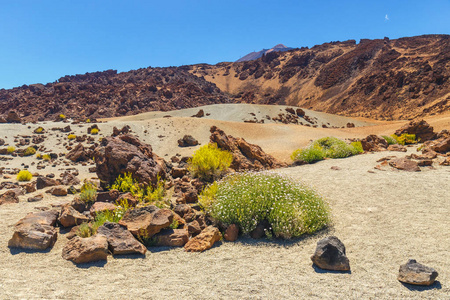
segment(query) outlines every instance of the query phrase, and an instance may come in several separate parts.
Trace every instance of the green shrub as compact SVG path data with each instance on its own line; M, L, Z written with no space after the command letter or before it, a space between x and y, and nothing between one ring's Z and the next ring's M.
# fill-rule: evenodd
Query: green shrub
M83 238L86 238L91 236L95 234L92 229L91 225L88 223L83 223L79 225L76 233L77 235Z
M268 172L255 173L250 172L246 173L236 173L228 176L207 188L200 196L200 202L206 212L211 214L217 220L227 224L237 224L245 235L255 229L258 223L265 220L269 222L271 229L276 237L287 238L297 237L306 233L309 234L321 229L328 225L330 221L330 215L328 206L322 198L314 191L284 176ZM272 235L269 230L268 235Z
M20 181L29 181L31 180L33 176L32 176L31 172L30 172L27 170L22 170L18 173L17 178L17 180Z
M97 190L96 186L93 182L89 181L85 181L82 186L81 188L80 195L80 200L86 203L91 203L95 202L97 195Z
M393 137L387 136L382 136L386 141L388 144L389 145L398 144L397 140Z
M27 147L23 153L24 156L30 156L36 154L36 149L33 147L28 147L28 149Z
M66 118L67 117L63 114L60 114L59 117L60 120L65 120Z
M394 134L390 136L396 140L398 144L403 145L409 144L413 144L417 143L415 134L409 134L405 133L398 136Z
M295 161L304 161L309 163L322 160L325 158L343 158L358 154L363 152L361 142L354 142L349 144L337 138L333 137L325 137L320 139L313 141L308 147L296 150L295 150L291 156L291 159Z
M232 162L233 158L232 154L227 151L219 149L216 144L211 144L211 143L201 147L196 151L195 151L193 156L188 162L188 168L194 177L198 177L204 180L211 181L221 176L230 166Z
M165 183L163 179L162 181L158 175L158 177L156 186L154 187L151 185L145 187L141 185L133 178L131 173L126 173L119 176L111 187L111 189L116 189L122 192L130 192L139 202L147 204L151 204L161 208L169 206L169 201L165 197L166 192L164 187Z
M10 154L14 153L16 149L14 146L10 146L8 147L7 148L7 152Z
M48 154L44 154L42 157L43 160L46 161L51 161L51 156Z
M35 129L34 132L34 133L39 134L45 133L44 132L44 128L43 127L39 127Z
M105 222L109 222L118 223L121 219L124 216L117 213L116 214L117 209L113 212L112 212L108 210L101 212L96 215L94 221L90 223L83 223L79 225L78 229L76 234L81 237L84 238L89 237L96 234L99 227L103 225Z
M74 134L69 134L68 137L69 141L70 140L76 139L76 135Z
M100 129L94 128L92 128L90 132L90 134L94 135L98 134L99 130Z

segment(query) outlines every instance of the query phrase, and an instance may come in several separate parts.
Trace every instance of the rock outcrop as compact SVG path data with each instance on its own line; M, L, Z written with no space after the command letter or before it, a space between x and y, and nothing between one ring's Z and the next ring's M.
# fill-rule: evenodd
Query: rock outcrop
M231 168L237 171L244 170L260 170L278 168L288 166L285 164L278 161L272 156L267 154L257 145L251 144L247 142L242 138L235 138L230 135L226 135L225 132L213 125L210 130L211 134L210 141L217 144L218 148L232 152L233 160L230 168Z
M98 178L105 184L113 184L115 180L118 176L129 172L140 183L145 185L156 184L159 176L162 180L166 178L166 165L164 160L153 153L150 145L142 143L138 138L130 134L109 137L103 138L100 146L95 149L94 154L96 165L96 170Z
M413 134L415 135L417 140L421 142L423 142L434 139L436 138L436 134L433 129L434 128L427 123L427 122L422 119L423 120L414 120L400 128L401 129L396 130L395 135L399 136L406 133L407 134Z

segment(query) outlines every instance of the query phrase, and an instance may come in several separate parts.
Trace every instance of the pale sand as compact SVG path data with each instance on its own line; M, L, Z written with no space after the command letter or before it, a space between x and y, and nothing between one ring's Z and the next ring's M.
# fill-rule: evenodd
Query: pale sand
M109 257L107 264L95 263L79 267L61 258L61 251L66 241L64 235L60 235L54 247L49 252L23 252L8 249L7 244L13 232L13 225L35 207L71 201L71 197L56 198L46 195L43 201L35 203L25 202L30 195L20 196L20 203L0 206L0 299L26 298L105 299L332 299L397 299L401 298L430 299L448 299L450 292L450 259L448 252L450 245L450 202L448 196L450 189L450 167L445 167L414 173L375 170L370 173L379 158L389 155L403 156L403 153L382 152L362 155L345 159L323 161L315 164L277 170L316 188L330 202L334 223L329 230L307 238L288 242L278 241L259 241L243 238L234 243L225 242L203 253L185 253L182 249L150 248L145 258L133 257ZM185 133L195 132L202 143L207 143L210 125L217 125L229 134L240 136L271 149L272 154L287 152L299 145L321 136L358 137L373 133L390 133L406 122L351 129L314 129L301 126L268 124L264 125L184 118L136 122L130 124L143 140L150 143L158 155L177 153L192 154L193 148L180 149L176 145L176 138ZM338 236L346 246L352 270L351 274L327 273L313 268L310 259L318 240L330 234ZM399 265L405 263L410 257L439 271L438 283L429 289L404 286L396 280ZM99 125L104 135L109 135L111 126L124 124L117 120ZM58 175L60 167L54 168L48 167L44 173L52 171ZM16 159L7 166L20 166L21 159ZM89 176L85 167L80 169L80 177ZM448 120L435 119L448 129ZM158 132L166 132L166 138L157 138ZM23 129L21 134L29 134L25 126L14 127ZM146 136L143 132L148 125L152 130ZM332 171L330 166L338 166L342 170ZM56 145L56 137L48 140ZM85 132L85 128L79 128L80 132Z

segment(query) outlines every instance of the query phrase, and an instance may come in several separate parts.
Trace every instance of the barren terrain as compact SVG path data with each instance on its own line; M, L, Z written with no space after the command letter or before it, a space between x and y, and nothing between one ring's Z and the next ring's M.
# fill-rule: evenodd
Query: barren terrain
M18 204L0 205L0 299L26 298L64 299L174 299L296 299L300 298L319 299L447 299L450 292L450 259L448 252L450 241L450 202L447 197L450 186L450 167L436 165L421 172L382 171L374 169L377 160L388 155L405 156L398 152L378 152L341 159L322 161L314 164L275 170L313 187L327 199L332 209L333 224L330 228L315 235L291 241L239 239L236 243L224 242L202 253L185 253L182 248L151 247L145 256L108 257L108 263L94 263L78 266L61 258L61 252L66 240L62 229L54 248L45 252L23 251L6 247L15 223L37 207L48 207L71 201L73 196L57 197L44 194L44 201L31 203L25 200L34 194L21 196ZM214 125L236 137L244 137L248 142L260 145L265 151L286 162L293 150L308 144L310 140L326 136L344 138L361 138L371 134L391 134L407 121L384 122L365 119L355 119L305 111L321 124L329 124L340 128L315 128L300 125L243 123L251 113L260 116L277 114L282 107L249 106L243 105L228 109L220 105L202 107L210 115L203 118L192 118L199 108L185 111L153 113L106 120L98 124L100 131L95 140L111 134L113 128L128 125L141 140L151 145L155 153L167 160L175 154L191 155L197 147L179 148L176 141L185 134L191 134L202 144L208 143L210 126ZM313 267L310 258L314 251L318 240L330 234L337 235L345 244L352 271L348 273L326 272ZM68 142L67 134L48 129L68 124L47 122L36 124L0 124L1 137L9 144L14 144L14 136L31 134L38 125L48 130L44 144L48 152L66 153L63 143ZM411 258L436 269L439 273L436 283L428 288L404 285L397 281L398 267ZM36 161L35 156L2 161L0 165L7 169L29 167L30 171L42 174L53 173L57 175L67 168L78 168L80 179L96 176L88 171L89 166L65 164L66 160L58 159L54 168L49 164L44 170L37 170L31 163ZM450 114L425 118L437 131L450 128ZM70 125L75 135L83 135L91 124ZM341 128L348 122L354 123L356 128ZM11 176L0 181L14 181L15 176ZM407 148L409 153L417 151L415 146ZM337 166L340 170L332 170L331 166Z

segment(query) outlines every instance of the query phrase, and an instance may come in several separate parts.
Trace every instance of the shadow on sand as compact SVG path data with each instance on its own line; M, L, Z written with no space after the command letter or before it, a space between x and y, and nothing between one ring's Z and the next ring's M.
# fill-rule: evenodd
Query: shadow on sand
M401 282L404 287L411 291L425 291L435 289L442 289L442 286L440 282L439 281L435 281L432 285L429 286L415 285Z

